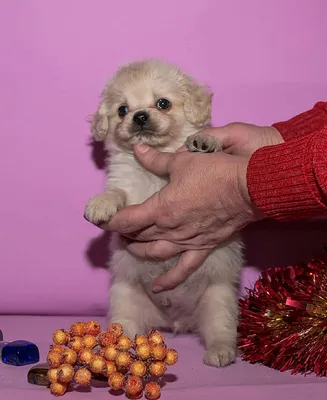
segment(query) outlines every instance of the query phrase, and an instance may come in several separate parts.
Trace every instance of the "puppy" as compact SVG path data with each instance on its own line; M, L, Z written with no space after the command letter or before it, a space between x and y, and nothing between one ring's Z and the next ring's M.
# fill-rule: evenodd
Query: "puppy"
M212 97L207 88L198 84L190 77L177 68L159 60L145 60L123 66L103 90L99 106L91 121L91 130L96 140L105 142L105 147L109 154L107 184L106 190L90 199L85 208L85 218L95 224L108 221L123 207L141 203L165 185L167 181L146 171L134 158L132 149L135 143L145 143L161 151L174 152L183 144L191 151L212 152L221 150L220 144L212 137L198 133L210 123ZM152 293L152 285L155 278L166 272L175 265L177 257L166 262L143 261L136 258L128 252L118 234L114 234L111 243L113 252L109 265L112 272L109 319L122 324L127 335L131 337L154 328L169 329L175 332L195 332L199 334L206 348L204 362L209 366L224 367L236 360L238 311L237 291L242 263L242 243L239 237L235 237L215 249L199 269L177 288L158 294Z

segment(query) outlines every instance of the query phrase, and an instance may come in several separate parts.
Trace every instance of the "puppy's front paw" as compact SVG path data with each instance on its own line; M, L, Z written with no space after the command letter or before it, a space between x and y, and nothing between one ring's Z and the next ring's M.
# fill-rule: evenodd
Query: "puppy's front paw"
M218 140L212 136L201 133L197 133L187 137L185 144L186 147L188 151L194 152L211 153L215 152L222 151L222 146Z
M235 347L229 347L225 345L216 345L209 348L206 352L203 360L206 365L220 368L228 366L236 361L237 351Z
M109 193L103 193L95 196L90 199L87 204L85 208L84 217L90 222L96 225L103 223L108 223L112 218L122 207L121 203L117 197Z

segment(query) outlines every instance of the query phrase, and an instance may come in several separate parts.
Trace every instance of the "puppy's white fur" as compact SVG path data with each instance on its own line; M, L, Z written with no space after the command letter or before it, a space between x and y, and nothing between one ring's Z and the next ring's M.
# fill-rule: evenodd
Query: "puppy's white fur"
M90 199L85 210L85 218L94 223L109 221L118 210L129 205L141 203L165 185L167 181L147 172L133 157L132 148L135 143L142 142L163 151L174 151L182 145L190 135L195 134L209 124L211 116L211 95L206 87L199 85L191 78L177 68L159 60L145 60L123 66L106 86L103 91L100 104L91 121L91 129L96 140L104 140L109 156L106 191ZM218 367L225 366L235 361L237 348L237 332L238 312L237 291L242 263L242 243L240 237L234 237L215 249L199 269L194 272L184 283L171 291L155 294L152 291L153 280L174 266L177 258L164 262L141 261L128 252L118 234L114 234L111 243L113 254L110 263L112 274L109 319L122 324L127 335L132 337L137 333L145 332L152 328L170 329L176 332L196 331L203 340L206 350L204 360L206 364ZM139 111L146 111L149 116L149 127L138 132L133 124L133 115ZM171 101L171 107L167 110L161 110L156 107L157 101L161 98ZM128 107L128 113L123 117L119 117L118 110L121 105Z

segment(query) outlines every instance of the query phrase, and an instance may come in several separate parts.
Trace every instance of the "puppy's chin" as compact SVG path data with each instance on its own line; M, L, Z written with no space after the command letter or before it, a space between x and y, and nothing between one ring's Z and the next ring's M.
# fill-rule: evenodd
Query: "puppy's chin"
M160 133L149 130L143 129L138 132L132 133L119 131L115 132L114 139L117 146L125 150L132 150L134 145L141 143L159 149L168 145L172 142L173 138L171 136L168 132L160 132Z

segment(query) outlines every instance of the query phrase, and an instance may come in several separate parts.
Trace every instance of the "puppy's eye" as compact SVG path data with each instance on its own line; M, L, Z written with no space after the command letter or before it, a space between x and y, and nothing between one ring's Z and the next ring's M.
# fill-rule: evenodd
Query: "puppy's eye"
M171 104L169 100L162 98L157 101L156 106L159 109L164 110L168 110L171 106Z
M127 114L129 110L128 109L127 105L123 105L119 107L118 110L119 117L122 118Z

